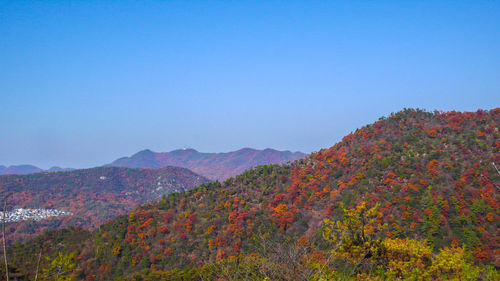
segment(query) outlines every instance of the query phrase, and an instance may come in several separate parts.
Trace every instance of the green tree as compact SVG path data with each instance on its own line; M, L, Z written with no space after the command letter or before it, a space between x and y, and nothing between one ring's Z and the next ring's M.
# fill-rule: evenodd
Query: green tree
M71 273L76 266L73 259L76 253L77 252L73 252L68 254L63 254L62 252L58 252L58 254L52 259L47 256L48 266L43 271L43 279L47 280L66 281L75 280L74 275Z

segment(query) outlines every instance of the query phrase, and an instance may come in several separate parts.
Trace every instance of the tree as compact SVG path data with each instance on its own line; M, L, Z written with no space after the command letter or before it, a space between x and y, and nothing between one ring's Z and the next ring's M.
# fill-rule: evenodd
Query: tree
M377 203L373 208L367 208L368 203L364 201L349 209L344 209L344 215L341 220L334 222L327 219L324 221L324 225L322 229L323 236L327 241L331 243L332 248L331 253L334 258L344 261L351 269L348 276L356 272L360 272L365 271L374 264L376 264L381 255L381 236L387 225L381 223L382 213L378 211L380 205Z
M47 280L66 281L75 280L75 277L71 274L73 270L76 266L73 259L76 253L77 252L73 252L68 254L63 254L62 252L58 252L58 253L53 259L47 258L48 263L48 267L43 270L43 278Z

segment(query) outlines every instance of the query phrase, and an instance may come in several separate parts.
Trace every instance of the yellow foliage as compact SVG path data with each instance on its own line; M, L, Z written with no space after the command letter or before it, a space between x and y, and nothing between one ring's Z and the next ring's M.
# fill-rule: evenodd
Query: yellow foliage
M118 244L117 244L113 247L112 252L112 254L116 256L120 253L121 249L121 246Z

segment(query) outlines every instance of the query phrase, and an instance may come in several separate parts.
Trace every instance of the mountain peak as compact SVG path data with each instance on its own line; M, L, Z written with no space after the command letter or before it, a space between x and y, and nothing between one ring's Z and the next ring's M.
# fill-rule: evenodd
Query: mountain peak
M149 149L145 149L141 151L140 151L135 154L134 153L134 157L136 155L154 155L155 153Z

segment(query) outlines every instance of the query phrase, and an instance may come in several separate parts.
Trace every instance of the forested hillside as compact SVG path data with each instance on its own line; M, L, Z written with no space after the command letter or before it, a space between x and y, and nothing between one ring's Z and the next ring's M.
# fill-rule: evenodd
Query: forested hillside
M8 175L0 176L0 196L7 201L7 210L15 208L29 208L36 209L47 208L63 210L72 213L72 215L47 219L40 221L23 221L7 223L6 233L9 240L15 240L32 236L46 230L66 227L71 225L89 227L93 228L105 222L109 219L134 210L136 206L149 202L159 200L163 195L173 192L183 191L197 186L208 181L208 180L184 168L170 167L159 169L135 169L111 167L102 167L98 168L46 173L38 173L27 175Z
M500 207L499 198L500 174L497 168L500 164L500 108L488 111L466 112L427 112L409 109L391 115L355 131L330 148L324 149L290 165L273 165L259 166L223 183L209 183L182 193L174 193L155 203L145 205L102 226L79 244L68 258L73 267L67 277L90 280L118 279L125 280L276 280L389 279L494 280L499 277L495 267L500 267ZM36 246L17 245L16 251L36 256ZM35 262L19 261L17 268L25 268L25 273L34 272ZM52 249L48 260L55 258L57 251ZM48 261L41 264L49 272Z

